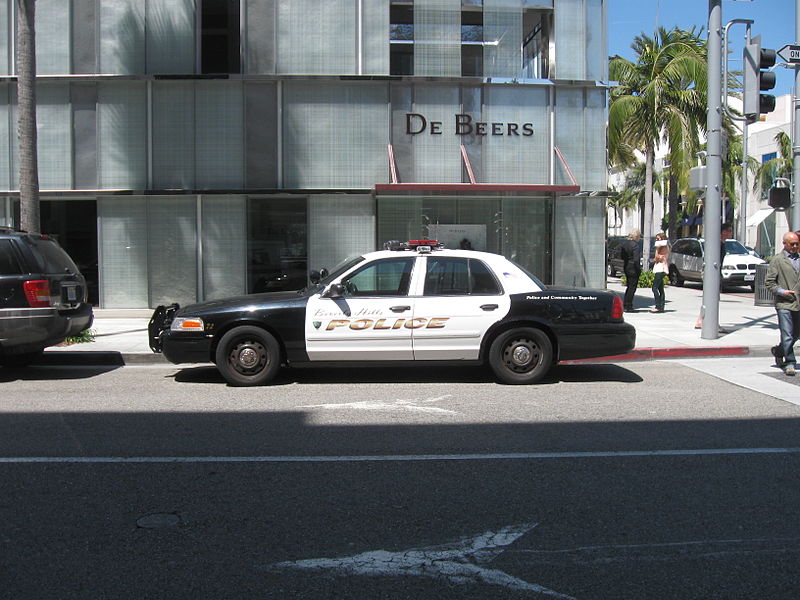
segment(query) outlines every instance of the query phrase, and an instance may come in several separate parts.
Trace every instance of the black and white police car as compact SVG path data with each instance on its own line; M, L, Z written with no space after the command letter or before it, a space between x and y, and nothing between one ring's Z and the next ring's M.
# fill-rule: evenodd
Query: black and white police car
M348 259L330 272L311 272L311 286L298 291L264 293L204 302L180 308L177 304L157 307L149 324L150 347L174 363L213 362L231 386L253 386L271 381L283 363L287 366L403 362L417 364L435 361L488 363L499 381L509 384L528 384L540 380L557 361L624 354L635 346L635 328L624 321L622 299L611 291L550 288L522 268L501 255L475 251L443 249L436 241L421 240L405 242L388 242L383 250Z

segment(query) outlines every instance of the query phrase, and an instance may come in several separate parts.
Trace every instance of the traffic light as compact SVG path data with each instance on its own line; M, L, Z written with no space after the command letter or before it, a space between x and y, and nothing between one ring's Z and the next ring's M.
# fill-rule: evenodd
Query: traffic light
M745 45L743 54L744 64L744 79L743 112L748 121L752 123L759 119L760 114L771 112L775 109L775 95L760 93L774 88L776 84L776 77L774 72L762 70L772 67L776 62L776 50L761 48L759 35L751 39L751 43Z

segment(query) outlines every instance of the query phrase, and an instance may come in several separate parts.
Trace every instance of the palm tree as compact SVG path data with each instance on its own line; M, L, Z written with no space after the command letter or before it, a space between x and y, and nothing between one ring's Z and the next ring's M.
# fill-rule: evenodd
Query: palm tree
M635 38L632 45L637 57L635 63L615 55L609 63L610 79L619 81L619 85L611 90L608 133L609 155L612 159L621 156L620 147L628 146L641 152L645 159L645 185L643 242L645 261L648 257L653 225L653 187L655 150L662 142L666 142L672 171L678 184L688 179L688 172L699 144L699 134L705 130L707 61L705 42L693 31L659 28L653 38L643 34Z
M35 0L16 0L17 17L16 52L18 111L20 209L20 228L26 231L40 231L40 226L36 116L36 90L35 33L34 29L35 15Z

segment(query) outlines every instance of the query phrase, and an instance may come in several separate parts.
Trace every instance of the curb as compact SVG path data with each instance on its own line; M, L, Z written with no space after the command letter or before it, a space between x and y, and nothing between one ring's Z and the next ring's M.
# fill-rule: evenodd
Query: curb
M606 363L691 358L728 357L767 357L774 359L768 346L722 346L714 347L637 348L626 354L585 359L559 361L560 364ZM111 366L172 364L161 354L140 352L122 353L115 351L45 351L41 358L34 364L50 366Z
M130 365L157 364L170 364L162 354L148 353L122 353L115 351L57 351L51 352L45 351L40 359L33 363L38 365L55 366L112 366L116 367Z

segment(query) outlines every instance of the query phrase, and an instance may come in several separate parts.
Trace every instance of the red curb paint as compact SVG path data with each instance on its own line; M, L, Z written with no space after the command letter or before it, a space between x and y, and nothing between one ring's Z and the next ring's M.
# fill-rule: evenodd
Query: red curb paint
M560 361L559 364L603 363L612 362L674 358L725 356L741 356L750 354L749 348L742 346L733 346L731 347L688 347L666 348L637 348L628 353L619 355L586 359Z

